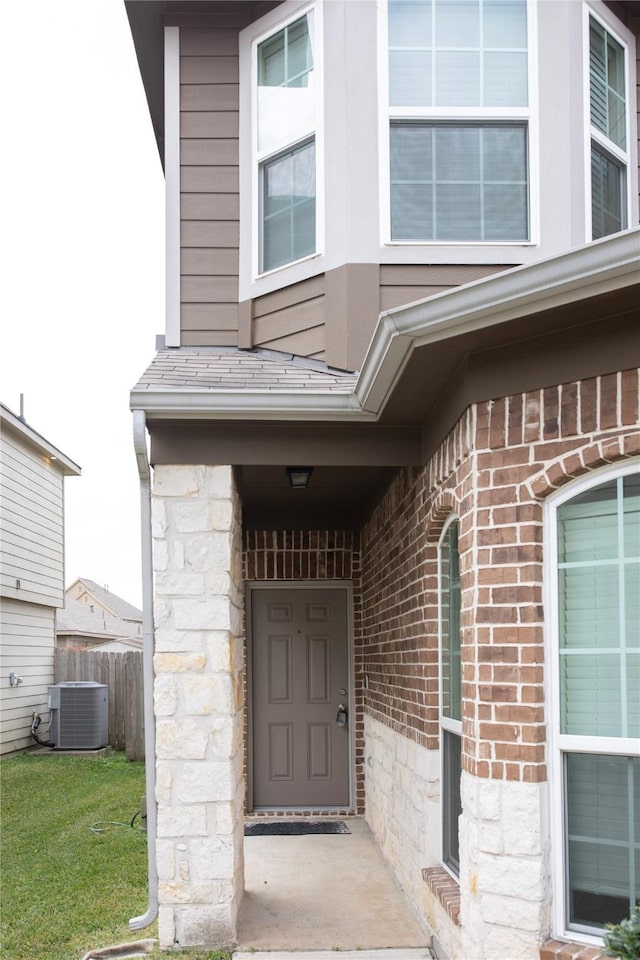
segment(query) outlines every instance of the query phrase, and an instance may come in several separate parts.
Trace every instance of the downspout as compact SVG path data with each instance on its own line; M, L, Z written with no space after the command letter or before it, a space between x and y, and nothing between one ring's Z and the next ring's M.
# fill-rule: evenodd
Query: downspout
M155 760L155 723L153 698L154 684L153 656L154 652L153 607L153 567L151 521L151 475L146 436L146 418L143 410L133 410L134 445L140 479L141 519L142 596L143 604L143 669L145 756L145 774L147 814L148 896L148 908L144 914L129 920L129 926L133 931L145 928L154 921L158 913L158 879L156 857L157 814Z

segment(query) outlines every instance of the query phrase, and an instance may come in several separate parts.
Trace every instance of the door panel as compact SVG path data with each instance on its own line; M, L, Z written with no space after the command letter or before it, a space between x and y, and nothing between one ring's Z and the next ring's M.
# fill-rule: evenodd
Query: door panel
M347 591L342 589L303 588L290 590L256 589L252 591L252 642L253 768L254 807L327 806L349 806L349 726L337 726L336 717L339 704L348 704L349 674L347 632Z

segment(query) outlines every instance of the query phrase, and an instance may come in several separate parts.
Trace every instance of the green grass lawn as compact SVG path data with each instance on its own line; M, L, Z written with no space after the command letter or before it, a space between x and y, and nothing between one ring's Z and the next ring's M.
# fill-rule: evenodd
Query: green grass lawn
M127 762L122 754L100 758L22 755L0 763L2 794L1 849L2 960L78 960L90 948L135 939L128 927L129 918L146 911L146 840L137 820L133 829L128 824L139 809L144 789L144 764ZM103 833L95 833L89 828L98 821L121 821L127 826L105 826ZM154 928L138 936L155 936Z
M139 818L132 829L130 822L139 811L141 798L145 791L144 764L128 762L121 753L98 758L26 754L0 762L0 783L2 790L0 851L2 960L79 960L90 949L158 935L156 925L132 934L127 923L131 917L143 914L147 908L147 859L146 836L139 828ZM227 960L229 953L188 951L170 954L171 960ZM167 956L156 949L154 957Z

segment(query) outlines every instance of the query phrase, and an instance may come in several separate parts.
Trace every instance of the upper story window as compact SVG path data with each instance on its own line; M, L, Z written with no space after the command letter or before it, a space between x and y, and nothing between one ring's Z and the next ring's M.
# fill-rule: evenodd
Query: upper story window
M548 506L556 570L549 571L555 610L550 670L555 703L551 718L555 748L552 767L555 798L557 925L559 935L568 930L587 935L601 935L605 925L628 916L640 894L640 758L638 747L640 732L640 474L636 468L608 472L610 478L586 481Z
M591 193L592 235L594 239L625 229L627 222L627 186L629 162L626 81L626 58L625 49L600 22L589 15L589 88L591 139Z
M314 13L309 11L271 34L256 44L256 94L255 98L256 154L259 205L258 271L263 273L312 255L317 251L316 182L316 139L318 87L314 35Z
M460 583L458 538L459 522L454 516L446 525L440 540L438 553L439 585L440 681L440 719L442 772L441 787L442 833L442 861L454 874L459 875L459 842L458 823L461 812L461 742L462 722L460 616Z
M392 241L503 242L527 241L530 237L528 136L529 116L527 16L526 0L388 0L390 211L390 237Z

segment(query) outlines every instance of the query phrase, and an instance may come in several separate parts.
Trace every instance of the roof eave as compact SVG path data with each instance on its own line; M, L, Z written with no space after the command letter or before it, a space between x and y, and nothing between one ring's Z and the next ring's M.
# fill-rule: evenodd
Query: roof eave
M354 394L323 394L310 391L221 391L157 390L148 388L143 390L132 390L130 397L131 410L143 410L149 419L173 418L177 417L194 419L215 417L219 419L292 420L341 420L375 420L374 416L362 410Z

